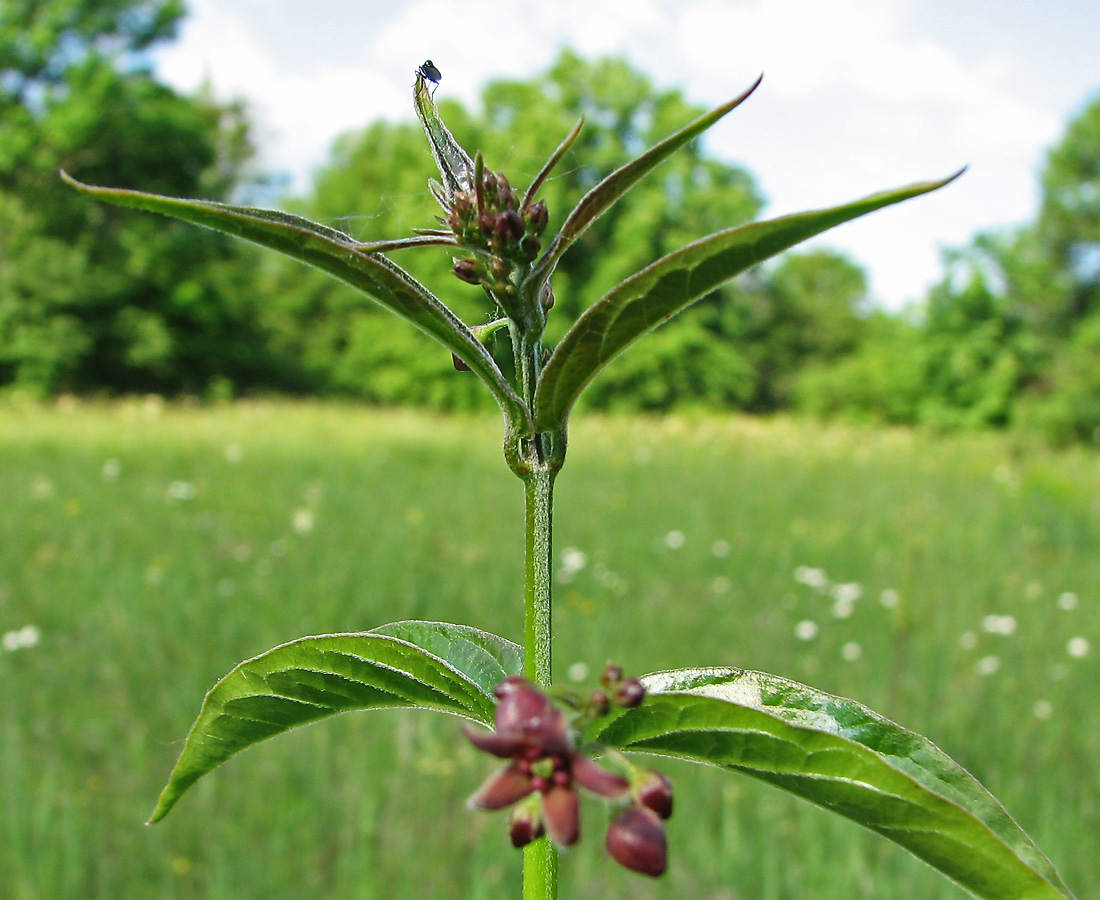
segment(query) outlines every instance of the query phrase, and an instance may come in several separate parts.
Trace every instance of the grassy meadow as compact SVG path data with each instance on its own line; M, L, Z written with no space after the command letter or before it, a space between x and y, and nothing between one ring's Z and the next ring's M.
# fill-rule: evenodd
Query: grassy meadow
M466 811L463 800L493 767L461 740L456 719L416 711L354 713L283 736L241 754L197 785L162 825L143 827L206 690L237 661L304 634L361 630L408 617L464 622L519 638L523 493L499 456L500 426L494 418L441 418L336 405L261 403L192 408L135 399L114 405L0 406L0 897L9 900L496 898L515 896L520 857L507 846L504 816ZM932 739L985 783L1048 854L1080 898L1100 895L1100 468L1095 450L1048 451L993 434L952 438L749 419L579 420L557 491L556 672L564 681L613 659L632 673L688 665L730 665L775 672L858 700ZM669 874L655 883L619 869L602 854L603 812L595 802L583 809L588 838L563 858L563 897L719 900L963 898L964 892L878 836L746 777L687 765L664 765L677 784Z

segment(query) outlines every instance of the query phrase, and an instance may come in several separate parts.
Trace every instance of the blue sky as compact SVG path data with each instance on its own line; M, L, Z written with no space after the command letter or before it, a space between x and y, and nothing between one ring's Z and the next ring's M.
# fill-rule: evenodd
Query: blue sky
M662 86L677 86L695 103L715 105L738 93L763 71L764 83L753 97L708 134L709 150L752 171L768 200L767 216L838 203L890 187L947 175L968 163L968 174L944 191L841 227L815 242L845 251L869 271L874 298L893 309L916 299L941 275L940 248L964 244L976 231L1022 223L1036 211L1038 174L1047 148L1058 139L1069 118L1100 92L1100 4L1092 0L1050 0L1046 3L975 0L558 0L554 4L513 0L312 0L193 0L179 40L156 53L156 66L163 79L187 91L208 80L219 98L246 98L257 123L263 166L284 173L302 188L337 134L378 118L411 119L411 73L427 57L444 72L440 91L474 105L484 82L496 77L529 78L546 68L565 45L587 56L620 54Z

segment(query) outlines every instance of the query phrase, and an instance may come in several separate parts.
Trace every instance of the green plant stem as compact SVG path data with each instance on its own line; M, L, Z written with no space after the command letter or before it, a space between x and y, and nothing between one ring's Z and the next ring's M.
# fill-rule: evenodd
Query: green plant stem
M535 466L525 478L525 625L524 629L525 675L543 688L551 685L551 576L553 487L555 474L546 464ZM524 847L523 882L523 900L556 900L558 853L553 844L542 838Z
M551 591L552 513L554 473L543 465L532 471L525 479L525 625L524 629L525 675L541 687L548 688L551 683Z
M517 456L511 463L524 482L525 503L524 630L524 674L542 688L551 687L552 532L553 488L557 467L548 460L546 442L550 436L537 435L516 445ZM523 850L523 900L555 900L558 896L558 853L556 847L544 836L528 845ZM520 393L530 410L536 392L542 359L541 342L526 329L512 321L511 332L516 359Z

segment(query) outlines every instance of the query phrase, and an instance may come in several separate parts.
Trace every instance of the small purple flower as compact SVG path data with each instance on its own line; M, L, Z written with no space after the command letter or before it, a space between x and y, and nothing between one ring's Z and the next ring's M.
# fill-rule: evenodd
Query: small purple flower
M464 728L467 737L479 749L511 762L487 780L469 800L469 806L492 810L507 807L537 793L541 802L541 819L536 821L534 807L527 804L513 814L511 833L513 843L519 846L539 836L544 825L551 838L562 847L574 844L579 836L579 801L576 784L606 798L621 798L629 789L629 781L603 769L575 748L566 718L533 683L517 675L504 680L494 691L499 700L494 717L495 730L490 733Z

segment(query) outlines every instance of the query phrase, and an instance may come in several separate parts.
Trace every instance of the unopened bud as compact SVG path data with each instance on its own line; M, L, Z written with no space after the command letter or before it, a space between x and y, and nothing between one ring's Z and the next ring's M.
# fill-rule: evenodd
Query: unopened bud
M614 699L617 704L626 708L632 708L640 705L644 700L646 693L646 689L637 678L632 677L621 682L614 691Z
M540 200L527 208L526 213L528 231L536 235L540 235L545 229L548 223L548 210L545 202Z
M522 240L520 244L521 251L527 260L534 260L537 256L541 247L539 239L533 235L527 235Z
M610 702L605 691L601 690L596 690L589 696L588 707L589 713L594 716L601 716L607 714L610 709Z
M623 677L623 671L621 667L609 662L601 674L599 681L602 686L607 687L614 685L621 681Z
M533 794L527 799L514 807L509 818L509 832L511 841L514 847L520 848L543 835L544 829L538 796Z
M471 259L456 259L454 262L454 274L461 280L469 284L475 285L479 285L482 280L481 268L475 260Z
M474 201L468 193L459 191L455 193L452 203L452 211L461 218L468 218L474 207Z
M494 198L498 188L498 179L496 175L490 171L485 171L483 179L483 192L486 197L490 199Z
M504 209L496 218L494 229L494 234L503 240L515 243L520 241L524 235L525 227L521 216L513 209Z
M631 806L623 811L609 828L606 841L607 850L614 859L625 867L644 874L656 877L664 872L667 864L667 844L664 829L655 813L647 809Z
M660 819L667 819L671 816L673 808L673 794L671 781L663 774L654 770L642 770L640 774L632 780L631 793L639 805L653 811Z

